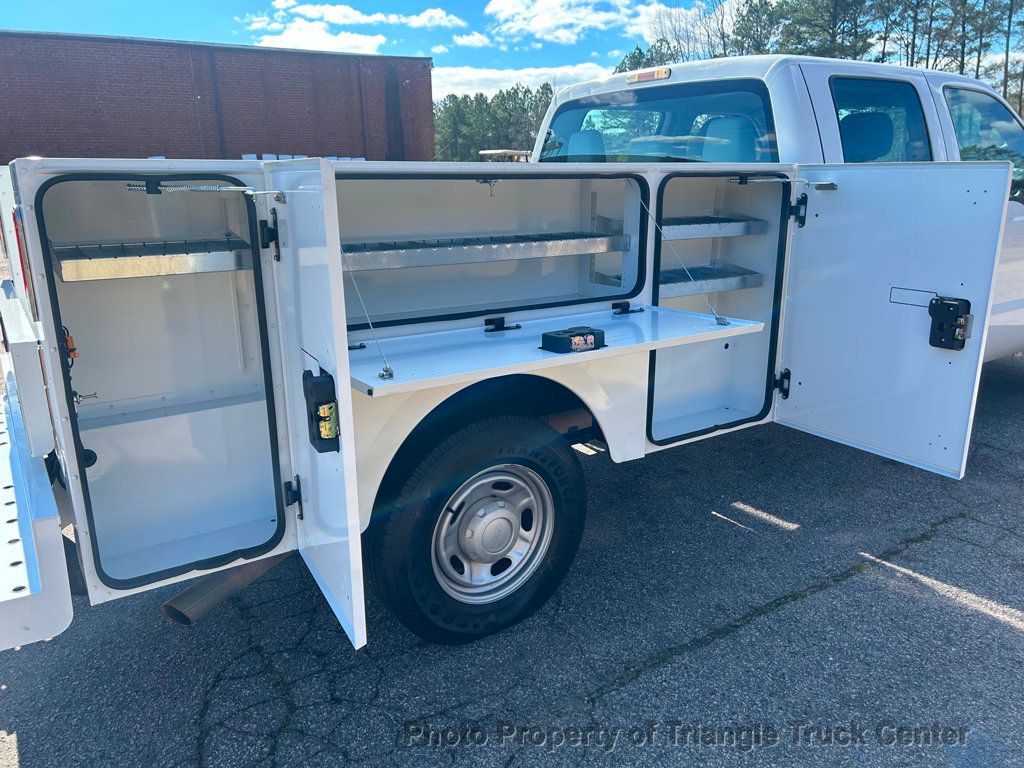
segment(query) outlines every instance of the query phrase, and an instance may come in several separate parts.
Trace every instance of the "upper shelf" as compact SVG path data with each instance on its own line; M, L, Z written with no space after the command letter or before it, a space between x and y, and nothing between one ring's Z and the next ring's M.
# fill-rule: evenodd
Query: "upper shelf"
M499 236L389 242L349 243L342 246L345 256L344 268L351 271L361 271L413 267L423 267L579 255L586 255L629 250L629 235L576 232L561 233Z
M716 215L665 218L661 224L662 235L664 240L681 240L740 236L764 234L768 231L768 221L731 214L719 214Z
M483 326L409 335L379 340L381 347L393 370L393 378L381 379L382 360L375 343L368 339L364 348L351 350L349 354L352 384L355 389L374 397L404 393L421 389L549 368L660 348L760 332L764 323L730 318L728 325L719 325L712 315L648 306L644 311L620 315L607 310L520 321L521 329L487 333ZM540 349L542 332L587 325L604 330L606 347L585 352L560 354Z
M251 264L251 245L236 235L230 234L221 239L61 245L53 246L52 250L63 281L76 281L230 271L248 268Z

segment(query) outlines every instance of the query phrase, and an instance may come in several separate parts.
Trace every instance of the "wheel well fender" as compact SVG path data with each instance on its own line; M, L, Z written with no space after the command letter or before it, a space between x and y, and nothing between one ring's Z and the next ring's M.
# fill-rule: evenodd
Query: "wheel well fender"
M377 472L360 473L360 483L375 483L371 504L367 505L368 498L361 493L361 516L364 528L369 524L371 515L384 501L395 493L410 464L430 450L438 441L440 436L447 435L473 421L493 415L511 415L530 416L545 419L562 434L577 436L581 440L605 437L598 418L583 396L574 388L548 377L528 374L515 374L481 381L459 389L434 405L406 435L384 468L379 467ZM593 378L588 377L593 386L583 387L588 398L606 403L608 395L593 389L601 387Z

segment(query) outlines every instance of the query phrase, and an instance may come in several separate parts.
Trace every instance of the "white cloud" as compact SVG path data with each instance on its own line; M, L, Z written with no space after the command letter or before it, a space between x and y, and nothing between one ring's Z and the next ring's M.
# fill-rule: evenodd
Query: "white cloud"
M383 24L402 25L418 28L455 28L468 26L464 20L439 8L431 8L413 15L377 12L367 14L350 6L342 4L308 4L296 5L293 1L290 11L306 18L325 21L337 25L364 25Z
M630 0L490 0L483 11L494 20L491 30L496 36L519 40L532 37L543 41L569 45L573 45L590 32L618 29L627 35L650 43L655 41L651 31L651 20L664 11L696 16L693 6L684 7L674 2L667 5L659 0L639 4ZM728 4L738 0L726 0Z
M464 35L453 35L453 42L457 45L467 47L479 48L491 45L491 40L485 35L477 31Z
M235 18L236 21L245 25L246 29L256 31L276 31L283 30L285 26L284 22L277 19L277 13L273 19L266 14L247 14L244 16Z
M430 49L433 54L441 55L449 52L449 48L443 44L439 44L434 46Z
M613 49L607 52L607 56L610 58L617 59L623 57L623 52L618 49Z
M464 27L468 25L464 20L439 8L432 8L415 15L402 17L406 21L400 22L414 28L457 27Z
M489 0L484 12L495 19L494 29L497 34L517 39L527 36L535 37L541 40L569 45L575 44L586 32L625 26L636 12L627 0Z
M301 18L292 18L278 34L266 34L257 39L255 44L259 46L370 54L378 53L380 47L388 41L384 35L368 35L344 31L332 33L325 21L312 21Z
M439 99L449 94L474 94L480 92L490 95L498 90L520 83L534 87L546 82L551 83L556 89L587 80L598 79L611 74L611 69L592 62L560 66L500 69L480 68L466 66L454 67L434 67L432 74L434 99Z
M276 9L281 10L289 8L297 4L297 0L273 0L272 6Z
M668 13L696 19L698 12L692 6L688 8L675 7L671 8L659 2L653 2L643 5L637 5L633 14L624 26L625 33L633 37L642 38L648 45L656 42L657 36L652 30L652 21L661 14Z

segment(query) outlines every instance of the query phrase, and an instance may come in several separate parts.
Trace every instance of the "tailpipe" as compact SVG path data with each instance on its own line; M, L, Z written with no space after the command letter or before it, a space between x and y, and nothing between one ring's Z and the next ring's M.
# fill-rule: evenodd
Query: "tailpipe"
M262 559L212 574L201 578L191 586L161 605L161 611L165 617L178 624L191 625L198 621L219 605L238 593L294 553L289 552Z

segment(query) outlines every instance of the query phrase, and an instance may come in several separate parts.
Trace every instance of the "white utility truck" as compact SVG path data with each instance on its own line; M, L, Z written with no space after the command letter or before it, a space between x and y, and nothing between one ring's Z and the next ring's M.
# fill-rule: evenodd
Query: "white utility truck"
M585 490L574 445L600 439L616 463L724 432L773 421L954 478L962 477L993 304L993 283L1012 186L1010 162L915 162L954 159L950 115L922 72L857 67L854 81L909 82L934 127L920 146L907 95L871 109L862 93L834 130L870 164L842 163L827 151L826 112L811 105L826 65L834 68L833 92L843 92L844 62L760 59L653 70L571 89L553 104L533 164L21 159L12 163L19 250L2 313L8 360L6 422L1 437L0 648L53 637L72 621L72 602L62 526L71 526L85 591L93 604L202 576L164 611L190 622L288 554L298 550L355 646L365 644L364 563L401 621L428 640L459 643L506 627L536 610L556 588L574 558L586 516ZM992 95L979 84L955 81L971 94Z

